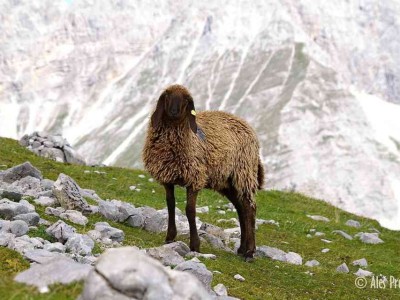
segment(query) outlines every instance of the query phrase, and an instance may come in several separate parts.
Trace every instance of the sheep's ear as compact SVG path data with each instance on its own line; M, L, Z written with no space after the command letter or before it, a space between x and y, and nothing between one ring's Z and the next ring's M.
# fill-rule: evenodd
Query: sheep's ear
M194 105L193 98L190 96L189 95L187 110L188 110L188 114L189 122L191 129L196 135L197 133L197 128L196 117L196 113Z
M157 103L156 109L155 110L151 117L151 123L153 128L154 128L158 127L161 122L163 114L164 114L165 100L167 93L164 91L161 95Z

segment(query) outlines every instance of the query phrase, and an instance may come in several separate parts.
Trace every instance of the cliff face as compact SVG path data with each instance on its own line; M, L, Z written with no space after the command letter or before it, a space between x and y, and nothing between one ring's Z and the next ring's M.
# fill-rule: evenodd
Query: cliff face
M211 109L231 111L247 119L256 129L260 137L267 174L267 188L294 189L320 198L329 199L336 205L353 212L378 219L386 226L400 229L400 126L398 120L400 116L399 98L400 90L399 20L400 6L396 1L353 1L325 2L285 0L281 1L259 1L214 1L210 4L182 1L163 1L156 7L152 1L119 1L112 4L107 1L69 1L56 5L51 1L13 1L0 3L0 135L16 138L36 130L62 133L85 157L112 165L141 168L140 155L149 114L162 89L169 84L177 82L185 84L193 93L197 110Z

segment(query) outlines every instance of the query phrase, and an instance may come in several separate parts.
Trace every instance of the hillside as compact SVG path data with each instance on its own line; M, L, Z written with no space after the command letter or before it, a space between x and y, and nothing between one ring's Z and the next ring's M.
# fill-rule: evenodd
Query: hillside
M212 248L208 244L202 243L202 252L216 254L217 260L209 260L200 258L209 270L218 270L222 274L214 274L212 286L222 282L228 289L229 295L243 299L364 299L372 298L393 299L400 297L400 289L390 289L356 288L354 283L356 276L352 274L359 269L350 262L363 258L369 262L366 269L377 275L382 274L388 278L392 276L400 279L400 232L391 231L379 226L378 222L342 211L324 202L295 193L276 191L262 191L257 194L257 218L277 221L279 226L267 224L260 225L257 231L257 246L266 245L300 254L303 259L303 265L294 265L265 258L257 258L253 263L246 263L238 256ZM73 177L81 187L95 190L102 199L119 199L140 206L145 205L160 209L165 207L163 190L157 183L148 181L148 176L144 171L119 168L92 168L58 163L38 157L19 146L15 140L0 138L0 171L28 161L42 172L45 178L56 180L61 172ZM13 276L30 266L18 253L0 246L0 291L1 299L75 299L81 292L83 284L79 282L68 286L54 285L49 294L40 294L32 288L13 282ZM123 245L135 245L141 247L154 247L162 245L165 234L154 234L119 223L108 221L112 226L123 230L125 234ZM236 213L227 211L225 215L219 215L217 207L229 203L216 193L204 190L199 196L198 206L209 206L209 213L199 214L200 220L223 227L225 223L217 223L217 219L237 217ZM375 245L365 244L358 239L348 240L339 235L333 234L332 230L342 230L353 236L359 232L371 232L372 227L380 232L379 236L385 243ZM85 226L76 226L81 233L93 230L93 224L103 219L99 214L89 215L89 223ZM184 189L177 189L177 207L184 211ZM350 273L346 274L337 273L336 268L344 262L349 266ZM361 229L344 225L349 218L361 222ZM311 229L325 233L324 239L332 241L329 245L313 234ZM306 215L319 215L329 218L330 222L315 221ZM320 261L320 266L311 268L304 265L305 262L314 259ZM32 236L47 237L40 225L38 230L28 233ZM36 209L44 219L54 222L55 218L44 213L44 209ZM237 281L232 277L236 274L241 274L246 280L242 282ZM129 189L133 185L140 186L140 192ZM325 248L331 249L327 254L320 251ZM185 237L178 236L178 240L187 241ZM100 174L94 173L95 169L106 173ZM85 170L92 171L85 174ZM139 177L143 173L145 178Z
M36 130L62 134L86 158L112 166L142 168L140 155L149 114L163 88L172 83L183 83L192 93L197 110L221 110L233 113L247 120L258 133L263 162L269 171L267 188L279 190L293 188L298 192L324 199L342 209L380 221L386 227L400 230L400 124L400 62L398 33L400 29L400 6L397 0L336 1L331 2L308 0L245 0L233 2L227 0L207 1L163 0L155 7L151 0L89 1L35 1L21 0L0 2L0 18L3 22L0 38L0 136L17 139Z

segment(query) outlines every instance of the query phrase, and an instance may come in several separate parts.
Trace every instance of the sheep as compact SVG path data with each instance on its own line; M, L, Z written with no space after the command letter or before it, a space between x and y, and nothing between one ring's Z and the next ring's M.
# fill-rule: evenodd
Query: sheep
M186 187L187 196L186 213L188 219L190 231L190 250L200 252L200 243L195 222L196 210L196 199L199 191L204 188L215 190L230 200L238 212L241 232L241 242L237 252L247 260L253 257L255 250L255 228L256 204L254 197L257 190L262 188L264 177L264 170L259 155L259 143L255 132L248 123L233 115L222 111L207 111L196 113L192 96L186 88L180 85L171 85L163 91L157 103L156 108L151 117L143 150L143 158L145 169L165 188L168 213L168 227L165 242L170 243L175 240L177 233L175 221L175 206L174 185Z

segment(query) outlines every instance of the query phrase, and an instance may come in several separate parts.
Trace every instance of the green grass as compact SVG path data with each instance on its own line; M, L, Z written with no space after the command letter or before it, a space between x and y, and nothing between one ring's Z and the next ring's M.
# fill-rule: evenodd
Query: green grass
M264 191L257 194L257 218L274 219L280 223L279 227L271 225L261 225L257 231L257 244L277 247L283 250L298 252L303 258L303 262L316 258L322 265L313 269L260 258L251 263L246 263L238 256L213 249L202 243L202 252L217 254L217 260L202 260L210 270L218 270L223 274L214 274L213 285L220 283L226 284L230 295L243 299L400 299L400 289L390 289L388 284L384 290L371 288L359 289L355 287L353 273L359 268L349 265L353 260L365 257L370 265L367 269L375 273L400 278L400 232L391 231L383 228L375 221L350 214L321 201L309 198L300 194L275 191ZM0 170L28 161L41 170L45 178L56 180L60 172L70 175L81 187L95 190L102 199L117 199L126 201L138 206L147 205L160 209L165 207L163 190L158 184L147 181L149 177L144 171L119 168L94 168L62 164L41 158L22 148L13 140L0 138L0 166ZM57 285L52 287L49 294L39 294L35 289L13 282L14 275L30 266L17 252L0 247L0 299L75 299L80 293L83 286L81 282L65 286ZM162 245L164 238L164 234L154 234L122 224L109 221L111 225L124 230L126 237L123 245L136 245L140 247L150 247ZM199 196L198 206L210 205L210 213L198 215L204 221L226 227L227 225L215 223L217 219L236 217L235 213L229 212L224 216L217 214L217 207L229 202L218 194L204 189ZM343 230L352 235L360 231L369 231L370 226L378 229L385 243L378 245L366 245L357 240L349 241L337 235L332 234L332 230ZM74 225L80 233L93 229L94 223L104 219L98 215L89 216L89 223L85 226ZM330 244L324 244L318 237L307 238L306 234L312 228L325 233L325 238L334 241ZM343 262L348 262L351 274L337 274L334 269ZM177 206L183 210L185 197L184 190L177 188ZM320 214L332 220L328 223L313 221L306 214ZM343 225L349 218L361 221L362 229L356 229ZM36 231L29 234L49 239L43 227L39 227ZM46 219L53 222L58 218L45 215L43 207L36 210ZM232 278L238 273L245 277L246 282L238 282ZM93 173L84 173L84 170L93 170L106 171L104 175ZM141 188L140 192L128 190L130 185L136 185ZM324 247L332 250L325 254L321 253ZM146 174L146 179L139 178L138 174ZM103 251L97 244L95 252ZM311 271L314 275L304 274L307 270ZM188 242L185 238L178 237L178 239Z

